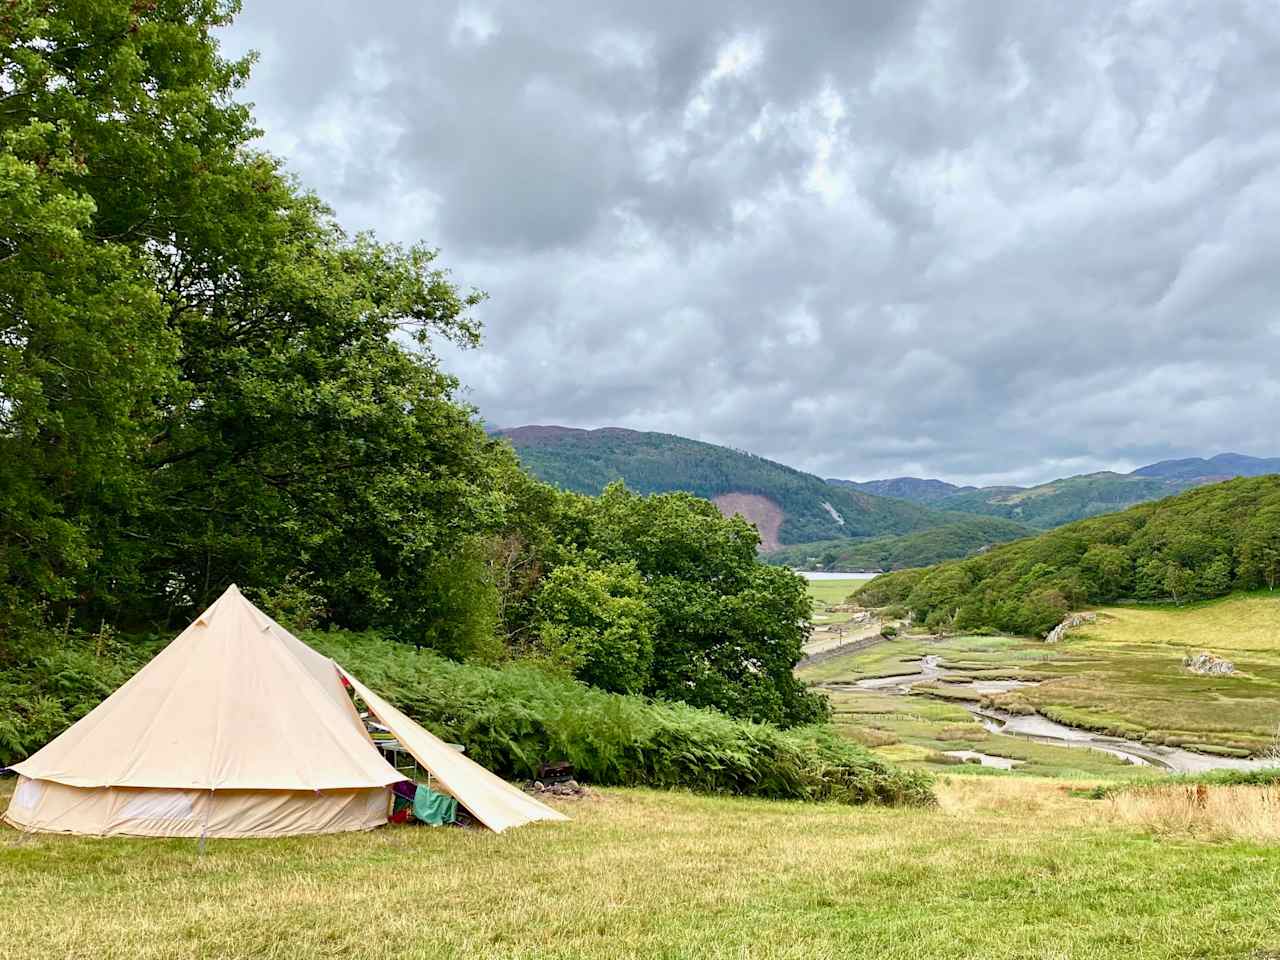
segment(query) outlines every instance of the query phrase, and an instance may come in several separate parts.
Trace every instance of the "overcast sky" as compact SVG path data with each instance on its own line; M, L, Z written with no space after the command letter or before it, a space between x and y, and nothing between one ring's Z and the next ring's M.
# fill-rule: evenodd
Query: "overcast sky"
M666 431L745 449L824 475L864 479L910 473L968 482L1022 482L1224 450L1280 456L1280 19L1272 2L917 2L712 0L471 3L251 0L222 41L229 55L255 48L262 55L248 90L268 148L334 207L345 227L438 246L458 282L486 290L484 347L445 358L489 424L615 425Z

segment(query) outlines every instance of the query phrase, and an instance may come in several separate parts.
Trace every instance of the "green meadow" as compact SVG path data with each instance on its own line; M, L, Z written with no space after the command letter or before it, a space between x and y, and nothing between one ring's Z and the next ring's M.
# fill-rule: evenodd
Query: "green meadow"
M414 959L418 958L733 958L1098 958L1264 958L1280 950L1274 898L1280 887L1280 846L1239 839L1204 840L1129 822L1111 801L1084 799L1076 784L1034 778L947 777L939 785L939 805L928 810L701 797L679 792L612 789L562 804L572 823L535 825L499 835L463 829L385 828L368 833L262 841L210 841L202 856L195 841L29 836L0 827L0 958L57 956L74 960L164 960L205 957Z

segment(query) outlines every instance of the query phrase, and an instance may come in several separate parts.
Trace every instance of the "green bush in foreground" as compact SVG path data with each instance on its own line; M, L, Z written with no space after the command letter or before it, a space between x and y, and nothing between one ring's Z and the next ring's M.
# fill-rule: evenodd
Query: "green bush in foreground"
M605 692L519 664L498 668L460 664L383 641L375 635L308 633L305 641L333 657L415 719L448 740L465 743L470 757L506 777L531 779L542 761L569 760L585 781L602 785L638 785L775 798L854 803L928 804L933 801L928 775L896 768L821 725L784 730L772 725L734 719L715 711Z

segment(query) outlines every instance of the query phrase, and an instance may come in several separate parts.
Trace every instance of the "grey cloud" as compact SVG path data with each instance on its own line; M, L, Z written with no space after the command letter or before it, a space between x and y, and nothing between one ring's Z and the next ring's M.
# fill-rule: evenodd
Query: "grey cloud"
M746 448L823 474L864 478L913 472L962 480L1026 480L1228 449L1277 456L1280 439L1265 405L1276 400L1280 279L1280 29L1265 4L985 2L621 3L358 5L254 0L223 39L229 51L263 50L250 91L271 148L335 207L346 226L439 245L459 282L487 289L484 348L443 354L489 422L627 426L676 432Z

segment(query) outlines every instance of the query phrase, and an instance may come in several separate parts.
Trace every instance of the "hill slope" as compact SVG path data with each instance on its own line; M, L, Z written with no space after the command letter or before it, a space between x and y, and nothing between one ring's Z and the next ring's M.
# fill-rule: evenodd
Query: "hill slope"
M978 488L970 486L959 486L939 480L910 477L900 477L890 479L861 482L829 478L828 483L846 486L874 495L903 499L924 504L934 504L958 493L973 491Z
M949 559L967 556L991 546L1034 535L1037 531L1025 525L996 517L963 517L942 526L914 533L861 540L830 540L787 546L770 554L767 562L811 570L868 571L893 570L930 565Z
M823 540L903 534L941 526L955 518L907 501L874 496L854 489L827 484L820 478L748 453L668 434L612 428L588 430L554 426L527 426L493 432L511 442L525 467L540 479L565 489L593 495L617 479L643 494L681 490L714 500L727 512L739 512L760 526L766 547Z
M1221 596L1231 591L1280 586L1280 475L1225 481L1114 514L1082 520L1032 538L997 547L982 556L879 577L858 594L867 604L906 603L915 618L935 627L965 630L992 628L1013 633L1044 634L1071 609L1119 600L1170 600L1178 603Z
M1012 519L1040 529L1048 529L1077 520L1122 509L1139 503L1155 500L1181 492L1190 485L1185 482L1101 472L1057 480L1030 488L986 488L954 494L936 503L939 508L960 512Z
M875 494L896 497L943 510L1012 519L1040 529L1049 529L1066 523L1170 496L1194 487L1230 479L1280 473L1280 458L1266 459L1225 452L1212 457L1169 460L1141 467L1127 474L1106 471L1063 478L1034 486L959 487L939 480L909 477L861 482L838 480L827 481Z

